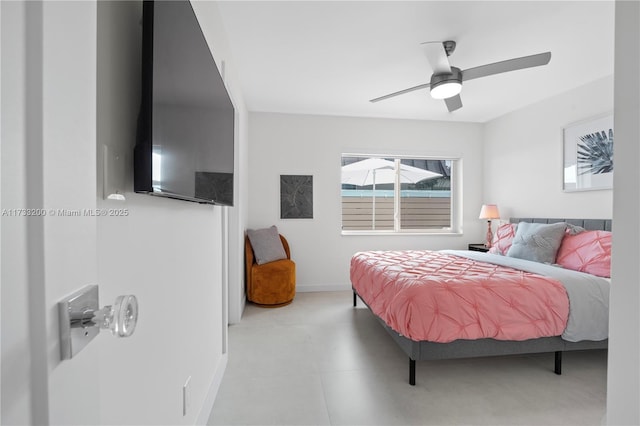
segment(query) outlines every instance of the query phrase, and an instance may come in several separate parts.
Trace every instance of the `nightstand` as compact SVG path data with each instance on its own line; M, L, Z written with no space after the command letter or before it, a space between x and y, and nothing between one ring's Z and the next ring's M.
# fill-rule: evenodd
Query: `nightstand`
M468 244L468 250L472 251L487 252L489 251L489 248L486 247L484 243L479 243L481 244Z

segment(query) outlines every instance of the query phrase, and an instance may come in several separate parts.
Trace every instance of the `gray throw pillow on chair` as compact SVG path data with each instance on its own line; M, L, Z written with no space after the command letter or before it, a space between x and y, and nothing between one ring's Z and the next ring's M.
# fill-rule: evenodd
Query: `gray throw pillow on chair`
M512 244L507 253L507 256L544 263L553 264L555 261L557 252L564 237L567 224L563 222L547 224L520 222L517 227L516 233Z
M276 226L274 225L268 228L254 230L250 229L247 230L247 234L254 252L256 263L260 265L277 260L286 259L287 256L285 251Z

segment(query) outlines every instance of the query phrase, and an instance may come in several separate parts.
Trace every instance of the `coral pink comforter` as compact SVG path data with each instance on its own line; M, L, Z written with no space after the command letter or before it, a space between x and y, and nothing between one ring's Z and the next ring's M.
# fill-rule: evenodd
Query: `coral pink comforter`
M561 335L566 325L569 311L569 301L564 287L559 281L531 273L434 251L409 251L373 251L356 253L351 260L351 281L354 289L374 313L400 334L416 341L424 340L444 343L459 339L493 338L499 340L525 340L534 338Z

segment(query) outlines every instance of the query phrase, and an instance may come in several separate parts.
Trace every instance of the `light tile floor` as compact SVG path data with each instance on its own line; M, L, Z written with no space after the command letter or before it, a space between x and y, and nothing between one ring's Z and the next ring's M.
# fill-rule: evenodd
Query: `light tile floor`
M410 425L474 424L482 425L600 425L604 418L606 394L606 351L567 352L563 358L563 375L553 374L553 354L417 362L416 387L408 385L408 359L360 300L357 308L352 308L352 292L323 292L319 293L299 293L291 305L274 310L248 305L240 324L230 327L228 365L208 425Z

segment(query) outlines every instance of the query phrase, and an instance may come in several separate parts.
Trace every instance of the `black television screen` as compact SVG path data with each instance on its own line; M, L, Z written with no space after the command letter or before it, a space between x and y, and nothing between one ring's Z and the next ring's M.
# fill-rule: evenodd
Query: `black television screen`
M221 205L233 205L234 187L234 107L189 0L179 1L143 1L142 73L142 95L137 138L134 154L134 191L184 200Z

